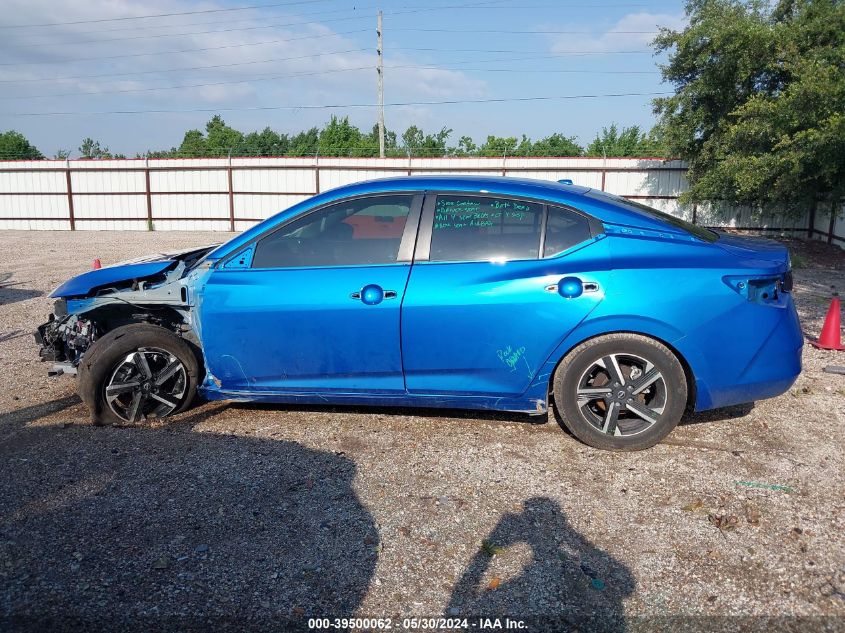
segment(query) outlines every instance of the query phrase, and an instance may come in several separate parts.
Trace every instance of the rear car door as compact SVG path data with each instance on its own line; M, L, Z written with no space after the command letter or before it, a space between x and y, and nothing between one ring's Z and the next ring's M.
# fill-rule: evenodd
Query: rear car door
M402 308L402 351L407 390L414 394L517 396L525 392L538 371L564 337L583 320L602 299L610 262L597 242L602 232L601 223L574 210L525 199L494 195L446 193L426 196L416 254Z
M408 278L422 199L422 195L390 194L348 199L321 207L268 232L211 272L203 292L201 312L201 336L207 365L223 392L279 392L404 393L400 343L400 307Z

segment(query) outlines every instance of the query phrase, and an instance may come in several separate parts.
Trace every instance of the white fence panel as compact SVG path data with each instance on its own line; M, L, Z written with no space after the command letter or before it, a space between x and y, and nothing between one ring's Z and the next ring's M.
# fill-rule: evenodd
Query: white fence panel
M747 208L731 208L710 204L680 206L676 198L688 188L684 163L653 158L544 158L540 157L362 158L308 156L295 158L286 157L189 159L38 161L0 161L0 229L41 230L71 229L88 230L242 230L321 191L356 182L380 178L422 174L509 176L554 181L568 179L577 184L637 199L658 209L698 223L777 233L808 234L809 215L785 216L774 213L760 215ZM831 227L829 209L818 209L812 233L825 240ZM845 235L845 218L841 212L833 224L836 237Z

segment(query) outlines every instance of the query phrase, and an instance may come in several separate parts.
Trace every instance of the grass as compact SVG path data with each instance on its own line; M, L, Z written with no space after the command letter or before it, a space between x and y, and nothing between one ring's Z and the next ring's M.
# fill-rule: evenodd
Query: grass
M795 253L791 253L790 257L793 270L794 269L801 269L806 268L808 264L807 259L803 256L799 254Z

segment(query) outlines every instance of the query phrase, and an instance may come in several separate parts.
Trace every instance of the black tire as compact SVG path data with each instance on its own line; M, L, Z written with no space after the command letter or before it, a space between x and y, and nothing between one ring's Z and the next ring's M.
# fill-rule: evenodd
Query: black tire
M582 442L596 448L621 451L642 450L656 445L675 428L686 409L688 389L686 375L680 361L670 349L654 339L632 333L615 333L591 339L574 348L563 360L556 370L553 389L556 407L566 427Z
M146 352L154 362L156 356L164 358L160 351L166 352L178 359L184 369L184 373L180 370L175 378L167 379L177 383L178 397L171 399L176 406L160 417L181 412L191 404L195 397L199 374L199 366L197 357L187 342L175 334L161 327L148 324L130 324L113 330L94 342L84 355L79 365L78 386L79 395L89 408L93 425L122 425L130 421L114 412L106 397L106 389L109 383L125 363L129 355L140 350L159 350ZM168 410L169 406L158 404L158 400L150 400L149 408L157 406ZM147 395L140 401L143 407ZM142 411L132 417L142 417ZM171 398L171 394L165 393L166 398Z

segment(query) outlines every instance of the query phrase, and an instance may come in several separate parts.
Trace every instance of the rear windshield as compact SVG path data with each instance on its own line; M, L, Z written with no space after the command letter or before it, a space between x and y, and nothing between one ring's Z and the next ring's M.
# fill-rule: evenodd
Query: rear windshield
M714 242L718 240L718 234L711 230L691 223L677 217L653 208L641 203L604 192L591 190L584 195L602 201L611 203L642 214L654 219L659 220L685 231L698 238L708 242Z

